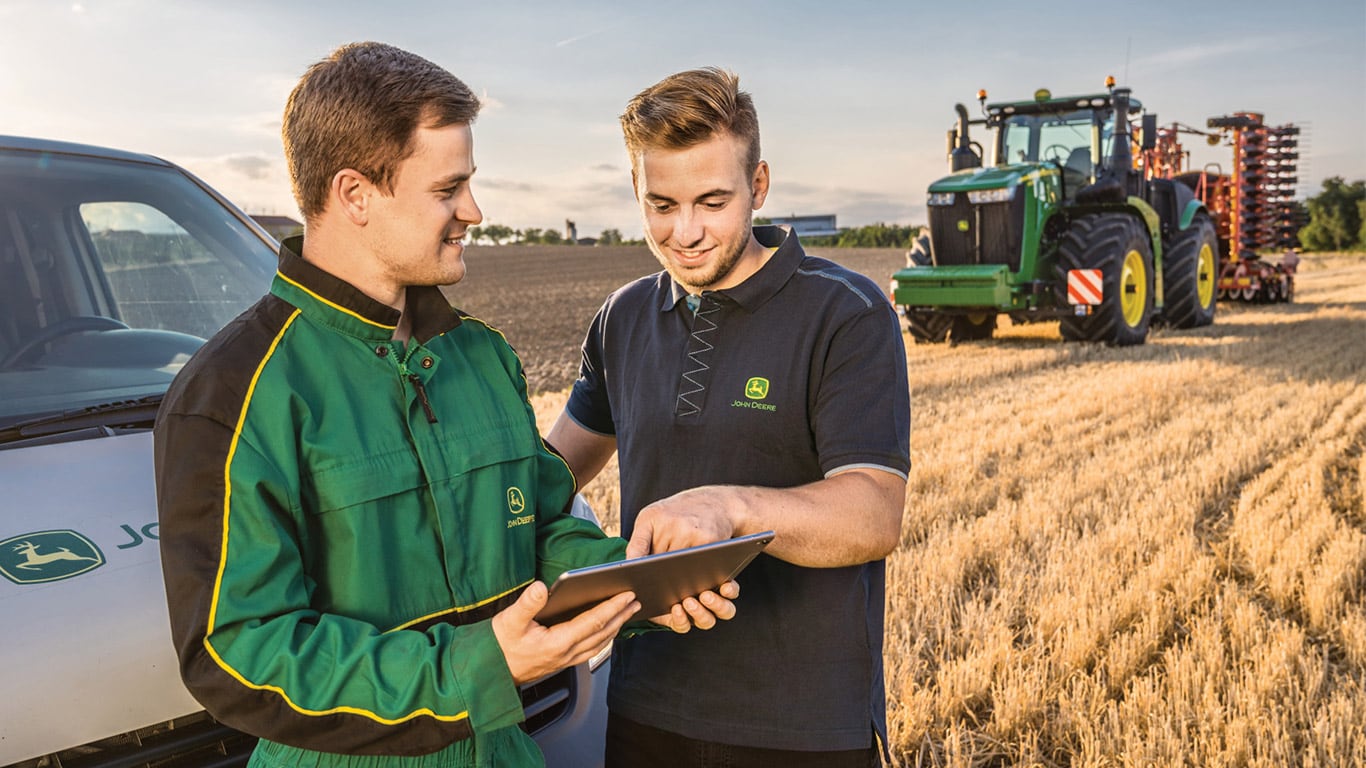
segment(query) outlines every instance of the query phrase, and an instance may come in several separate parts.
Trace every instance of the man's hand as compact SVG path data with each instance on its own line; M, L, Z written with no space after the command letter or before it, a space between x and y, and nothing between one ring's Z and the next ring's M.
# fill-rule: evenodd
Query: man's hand
M623 592L581 613L572 619L550 626L541 625L535 621L535 616L546 604L549 590L537 580L527 587L516 602L493 617L492 627L514 681L519 685L586 661L603 648L613 639L624 624L641 607L631 592Z
M733 538L739 527L737 521L746 504L741 496L745 489L737 486L705 486L681 492L646 506L637 516L626 553L628 559L654 553L666 552Z
M628 559L655 553L661 553L733 538L737 532L737 510L743 510L742 489L734 486L705 486L681 492L647 506L637 516L626 553ZM674 606L669 614L651 617L652 622L669 628L676 633L686 633L694 627L704 630L713 628L718 620L728 620L734 617L736 610L732 600L739 596L739 587L735 581L729 581L714 591L710 590Z
M708 590L695 597L688 597L682 602L673 606L670 613L650 618L651 622L667 627L677 634L685 634L695 627L701 630L713 629L718 620L729 620L737 614L733 601L739 594L739 585L733 579L721 585L716 591Z

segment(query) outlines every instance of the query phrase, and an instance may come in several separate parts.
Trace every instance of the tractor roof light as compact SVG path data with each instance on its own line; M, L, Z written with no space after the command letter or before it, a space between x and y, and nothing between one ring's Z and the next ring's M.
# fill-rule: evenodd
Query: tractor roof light
M1041 103L1048 101L1051 97L1051 93L1049 89L1045 88L1040 88L1035 91L1034 98L1036 102Z
M1116 82L1113 75L1107 75L1105 80L1105 84L1106 88L1112 90L1115 86Z
M988 97L986 89L980 89L977 93L977 98L980 102L984 102Z

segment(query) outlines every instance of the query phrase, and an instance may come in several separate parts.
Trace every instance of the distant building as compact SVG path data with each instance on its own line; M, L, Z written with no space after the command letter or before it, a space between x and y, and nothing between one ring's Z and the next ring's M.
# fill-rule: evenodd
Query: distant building
M269 215L249 215L252 219L274 237L277 241L281 241L288 237L301 234L303 230L303 224L287 216Z
M839 235L840 231L836 224L836 213L826 215L793 215L785 217L775 216L770 218L770 222L775 225L790 225L795 235L814 237Z

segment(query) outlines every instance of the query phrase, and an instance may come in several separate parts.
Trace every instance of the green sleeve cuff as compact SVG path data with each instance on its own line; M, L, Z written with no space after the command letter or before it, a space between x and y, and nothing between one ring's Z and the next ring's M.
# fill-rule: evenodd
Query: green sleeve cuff
M521 723L525 717L518 687L513 681L504 656L492 629L491 621L484 621L468 626L469 636L459 644L459 655L451 660L455 672L454 679L459 682L467 704L470 726L476 732L487 732Z

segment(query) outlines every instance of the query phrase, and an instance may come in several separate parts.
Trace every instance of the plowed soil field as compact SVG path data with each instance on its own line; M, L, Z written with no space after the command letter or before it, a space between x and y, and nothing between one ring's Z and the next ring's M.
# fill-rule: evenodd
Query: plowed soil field
M1190 331L1157 330L1143 347L1118 348L1061 342L1055 323L1001 328L993 340L950 347L906 344L913 410L912 461L900 547L888 560L886 674L893 755L904 766L1366 766L1366 256L1310 254L1301 264L1295 304L1220 304L1214 326ZM583 329L608 290L656 267L645 249L488 249L470 253L470 278L454 291L456 303L502 327L526 359L543 429L557 416L572 380ZM831 252L827 254L884 284L902 260L900 251ZM619 525L615 461L584 492L611 532Z
M467 278L447 291L454 305L500 329L523 358L531 393L558 391L571 385L577 375L579 348L591 319L611 291L636 278L659 271L660 266L645 246L580 247L566 246L474 246L466 252ZM871 276L881 285L888 283L891 273L904 264L904 251L881 249L814 249L810 252Z

